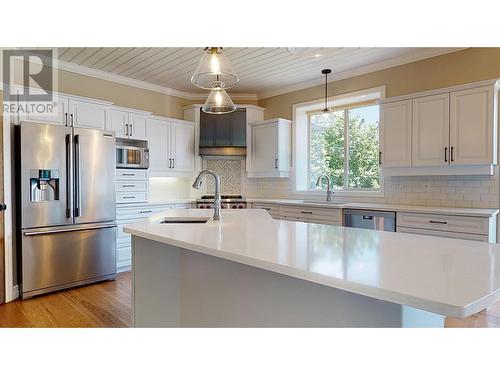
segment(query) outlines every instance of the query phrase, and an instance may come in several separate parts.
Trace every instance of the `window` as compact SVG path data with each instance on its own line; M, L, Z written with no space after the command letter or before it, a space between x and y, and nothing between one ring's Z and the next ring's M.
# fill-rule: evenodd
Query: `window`
M318 177L326 173L331 179L333 188L348 191L375 191L380 190L379 147L379 105L369 105L333 111L330 115L326 115L321 112L312 112L308 114L309 132L309 151L308 184L309 190L317 190L316 183ZM324 178L320 185L321 189L326 189L326 182Z

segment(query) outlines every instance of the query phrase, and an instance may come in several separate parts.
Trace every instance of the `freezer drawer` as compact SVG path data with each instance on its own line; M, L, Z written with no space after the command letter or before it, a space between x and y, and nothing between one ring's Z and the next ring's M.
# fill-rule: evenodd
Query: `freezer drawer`
M21 232L22 240L21 258L22 268L22 297L27 298L44 293L101 280L114 278L116 274L116 228L114 224L98 227L94 226L52 227L45 230L25 230Z

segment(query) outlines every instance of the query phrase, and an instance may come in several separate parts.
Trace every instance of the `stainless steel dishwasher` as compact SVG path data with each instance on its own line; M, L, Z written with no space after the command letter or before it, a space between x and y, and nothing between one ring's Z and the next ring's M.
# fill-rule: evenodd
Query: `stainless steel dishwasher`
M348 209L344 211L344 222L346 227L350 227L395 232L396 228L395 212L387 211L361 210L355 209Z

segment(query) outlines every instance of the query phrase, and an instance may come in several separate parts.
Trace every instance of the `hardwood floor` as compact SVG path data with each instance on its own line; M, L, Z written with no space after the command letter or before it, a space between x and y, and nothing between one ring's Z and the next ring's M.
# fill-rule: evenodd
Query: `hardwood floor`
M131 272L119 273L115 281L103 282L37 297L25 301L17 300L0 306L0 327L20 328L25 327L59 327L63 328L92 327L131 327L132 323L131 304ZM451 328L482 327L495 327L500 328L500 302L495 305L479 313L465 319L446 318L446 326Z
M131 302L131 276L130 272L119 273L116 280L103 282L45 295L24 301L18 300L0 306L0 327L51 327L72 328L95 327L131 327L132 323Z

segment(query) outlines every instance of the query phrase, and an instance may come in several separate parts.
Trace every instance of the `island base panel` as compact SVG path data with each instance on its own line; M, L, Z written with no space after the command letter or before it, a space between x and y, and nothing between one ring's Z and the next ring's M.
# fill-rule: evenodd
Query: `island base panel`
M142 238L133 236L133 310L135 327L403 327L444 327L444 317L423 311L298 279L281 274Z

